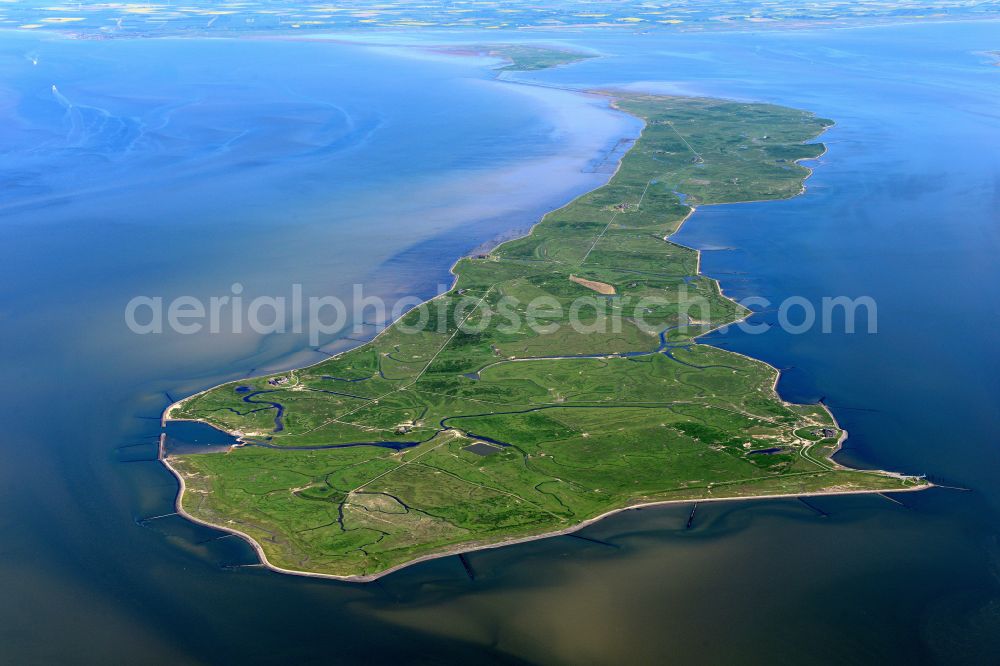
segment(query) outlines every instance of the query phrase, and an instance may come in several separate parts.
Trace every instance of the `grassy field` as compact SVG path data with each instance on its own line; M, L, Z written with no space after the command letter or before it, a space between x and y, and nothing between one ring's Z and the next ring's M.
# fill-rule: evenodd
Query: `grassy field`
M668 240L695 205L788 198L798 194L809 171L795 162L822 154L823 144L809 142L831 123L805 112L775 106L704 99L615 94L614 105L645 120L646 128L609 183L548 214L529 236L502 244L487 255L458 261L454 289L409 313L373 341L312 367L223 385L174 405L169 418L201 420L243 437L247 444L225 453L168 456L167 462L185 480L182 508L197 519L246 533L260 545L272 565L287 569L349 577L370 576L421 557L564 530L612 510L658 501L836 492L908 490L925 482L884 473L846 469L830 460L842 435L825 407L783 403L773 390L777 371L762 362L697 343L695 337L747 314L739 305L723 297L716 282L697 273L698 253ZM549 305L533 313L548 329L505 326L541 299ZM586 330L570 325L579 302L593 302L576 313Z

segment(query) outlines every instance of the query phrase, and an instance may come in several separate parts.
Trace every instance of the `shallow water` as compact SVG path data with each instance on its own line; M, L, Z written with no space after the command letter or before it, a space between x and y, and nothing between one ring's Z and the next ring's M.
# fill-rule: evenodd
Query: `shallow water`
M838 121L806 195L792 201L701 208L675 239L708 250L702 264L733 296L871 295L878 300L879 335L715 334L713 340L787 368L779 388L790 399L827 401L850 434L843 461L927 475L973 491L936 490L899 497L905 507L876 496L700 505L689 530L689 506L625 512L572 536L470 554L468 571L457 558L428 561L364 587L283 576L261 570L247 545L169 515L177 485L154 458L160 410L173 398L248 372L316 359L297 336L134 336L121 320L125 300L138 293L219 294L240 280L251 294L286 289L291 275L312 290L339 293L361 278L380 293L432 293L455 257L600 179L581 171L634 125L556 91L489 82L470 62L398 57L332 44L146 41L48 43L12 37L2 42L3 113L20 119L0 125L4 190L0 348L5 371L0 397L9 410L3 443L0 644L7 659L392 661L407 657L500 661L773 663L996 660L1000 622L1000 494L992 480L1000 464L995 300L989 289L1000 279L998 209L998 69L974 51L995 47L995 23L785 33L635 36L618 33L579 35L579 43L615 56L525 78L591 87L637 81L646 89L758 99L807 108ZM71 104L105 110L119 125L77 123L51 91L52 83ZM553 135L558 122L577 117L576 132ZM240 64L268 48L262 69ZM39 51L38 72L22 56ZM152 130L168 114L172 132Z

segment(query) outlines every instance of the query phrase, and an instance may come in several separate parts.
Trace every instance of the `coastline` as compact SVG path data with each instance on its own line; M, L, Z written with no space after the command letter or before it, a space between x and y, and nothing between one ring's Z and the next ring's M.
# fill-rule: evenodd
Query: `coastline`
M641 136L646 124L643 119L615 106L615 91L586 89L557 85L547 86L528 81L519 81L508 77L512 72L492 67L494 75L490 82L510 85L519 88L540 87L559 91L607 103L608 109L628 120L625 124L638 123L637 131L626 133L624 128L608 142L609 148L601 150L597 158L604 159L617 153L614 170L592 188L581 192L570 199L539 215L530 226L504 232L516 234L506 236L503 240L487 239L481 245L490 244L490 252L508 242L515 241L530 235L543 221L546 215L605 185L619 173L624 158ZM369 338L352 340L353 343L331 354L322 351L322 346L311 349L323 357L313 362L263 373L261 377L276 372L289 372L308 369L376 341L399 320L395 319L384 322L383 328ZM170 413L185 402L223 386L246 378L242 377L214 384L173 402L166 407L161 415L161 429L170 420L199 422L218 428L204 419L171 419ZM448 270L451 280L447 290L416 305L411 310L432 303L445 295L457 285L460 276L454 271L459 263L473 253L474 249L468 253L458 257L453 261ZM326 40L328 41L379 48L394 48L408 45L375 45L349 40ZM465 55L461 53L452 54L445 51L436 51L439 47L420 47L420 49L441 53L446 57ZM501 55L485 56L500 63L513 61ZM328 345L348 340L344 338L325 343ZM629 144L625 150L619 149L623 143ZM689 217L696 209L692 205ZM554 67L564 67L568 65L557 65ZM407 310L400 317L411 311ZM418 48L411 45L407 48ZM234 436L240 436L230 432Z
M571 534L611 516L628 511L654 507L682 504L695 504L705 502L753 501L773 499L791 499L805 497L860 495L905 492L915 492L930 489L934 484L890 491L862 490L792 493L727 497L695 498L651 501L614 509L561 530L479 544L473 543L450 547L440 552L428 554L372 574L345 576L284 568L271 563L261 545L251 536L235 528L211 523L194 516L184 509L182 500L186 486L184 479L169 462L166 456L159 459L177 480L180 486L174 505L177 514L194 523L241 537L255 550L262 567L277 573L354 583L368 583L422 562L468 553L493 549ZM165 434L161 434L159 447L162 454ZM846 430L841 436L846 439Z
M193 522L237 535L250 543L258 555L262 566L280 573L351 582L369 582L417 563L458 554L502 547L572 533L614 514L638 508L695 502L738 501L833 495L879 494L885 492L913 492L931 488L935 485L925 480L919 485L886 491L876 489L813 491L802 493L781 493L726 497L692 498L643 502L610 510L564 529L533 535L503 539L491 542L456 545L406 561L373 574L347 576L295 570L281 567L269 562L262 546L251 536L237 529L212 523L193 516L182 507L186 485L182 475L171 465L164 449L165 434L161 434L158 458L178 480L180 487L175 500L175 507L178 514ZM899 478L920 478L879 470L859 470L841 465L832 459L848 436L826 404L818 403L840 432L836 446L823 460L831 465L826 471L850 470ZM722 350L740 356L773 372L775 377L772 386L776 398L786 405L798 404L783 399L777 392L777 385L781 377L781 370L762 360L737 352ZM701 275L701 251L669 240L695 213L699 206L689 205L690 210L680 221L676 229L662 240L697 253L696 275ZM390 322L372 338L311 364L296 367L292 371L315 366L372 342L392 327L395 322ZM160 419L164 427L172 411L186 401L232 382L223 382L168 405ZM609 107L621 113L629 113L618 108L616 91L573 90L580 94L600 96L609 99ZM805 167L808 171L798 192L779 199L759 199L726 203L745 203L786 200L799 196L807 190L805 182L813 173L813 168ZM747 319L754 312L747 312L743 317L711 329L695 337L696 341L711 332ZM704 276L714 282L720 295L733 303L737 302L725 294L718 280L709 276ZM458 257L449 270L453 277L452 289L459 279L454 269L464 257ZM614 172L608 175L609 182L621 169L626 152L619 157ZM796 159L795 163L820 159L829 149L824 145L823 152L814 157ZM544 216L531 226L525 234L529 235L544 220ZM201 419L175 419L202 422L218 429L215 425ZM424 301L430 303L446 295L446 292ZM823 128L813 139L819 138L832 124ZM242 433L229 432L235 436L242 442ZM499 245L525 237L518 236L507 240ZM816 461L806 456L807 446L801 454L809 460ZM647 125L644 119L640 118L644 130ZM518 81L504 80L517 85Z

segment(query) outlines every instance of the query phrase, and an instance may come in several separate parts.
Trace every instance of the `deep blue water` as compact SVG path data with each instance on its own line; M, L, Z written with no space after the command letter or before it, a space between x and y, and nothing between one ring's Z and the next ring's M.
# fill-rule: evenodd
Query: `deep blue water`
M523 78L590 88L612 85L769 101L805 108L837 120L805 195L791 201L701 208L675 239L706 250L702 267L735 296L872 296L878 301L878 334L715 334L712 341L787 368L779 388L791 400L825 399L850 434L843 461L928 475L971 492L940 489L902 497L903 507L878 497L811 498L811 507L794 500L701 505L689 530L687 506L624 513L585 530L591 541L565 537L468 555L474 581L456 558L431 561L362 587L289 577L252 568L253 554L243 543L165 515L177 487L153 457L160 411L173 397L258 369L314 359L299 336L198 336L140 338L124 330L123 303L135 293L218 294L239 279L251 294L286 288L291 276L313 290L337 291L360 279L383 293L434 291L454 257L599 180L580 171L632 125L563 93L491 83L475 62L417 59L334 44L185 41L49 42L10 36L0 42L3 248L0 252L0 354L5 369L0 398L8 410L3 441L0 642L5 660L396 661L400 659L611 663L996 662L1000 653L1000 492L993 480L1000 469L996 287L1000 273L999 69L977 51L997 49L996 24L981 23L799 32L645 35L582 32L575 41L609 57Z

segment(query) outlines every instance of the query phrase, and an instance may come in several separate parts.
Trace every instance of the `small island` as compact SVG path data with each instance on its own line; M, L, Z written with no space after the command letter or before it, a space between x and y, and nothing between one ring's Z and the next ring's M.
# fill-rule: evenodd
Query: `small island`
M823 154L824 145L811 142L832 123L807 112L772 105L626 93L604 93L615 107L644 120L645 128L609 182L545 216L530 234L456 263L452 290L412 310L370 342L310 367L221 385L171 405L163 419L198 420L239 437L239 445L202 454L161 450L161 458L182 482L177 508L190 519L241 535L254 544L263 562L277 571L364 581L428 558L570 532L618 511L660 503L920 490L932 485L919 477L844 467L831 459L846 435L824 406L785 403L774 391L779 372L764 362L697 342L699 337L750 313L723 295L717 282L699 273L699 253L669 239L699 205L786 199L801 193L809 170L797 163ZM474 323L512 299L525 304L544 296L552 304L547 334L523 327L514 333L493 322L473 332L457 324ZM582 315L594 331L581 333L568 325L568 308L583 294L600 300L608 307ZM643 323L625 316L616 329L600 331L602 322L647 296L659 303L643 311ZM706 318L693 317L681 305L682 294L709 304ZM453 312L472 297L475 305L457 319ZM507 54L512 60L539 55Z
M492 70L500 74L507 72L520 72L535 71L569 65L597 57L597 55L559 48L521 44L493 44L487 45L432 47L428 51L449 55L472 55L499 59L503 62Z
M572 64L596 57L596 55L566 50L518 44L484 46L477 49L491 56L500 57L508 62L497 71L534 71Z

